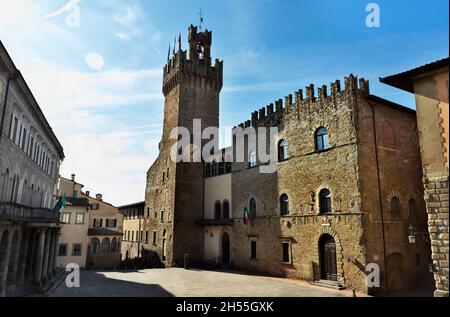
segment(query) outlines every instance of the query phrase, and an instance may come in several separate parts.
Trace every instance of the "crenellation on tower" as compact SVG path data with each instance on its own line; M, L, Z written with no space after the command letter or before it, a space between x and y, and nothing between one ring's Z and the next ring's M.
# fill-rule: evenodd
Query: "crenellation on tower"
M298 107L301 103L302 103L304 98L303 94L303 90L301 89L296 92L295 93L296 98L295 102Z
M310 84L310 85L306 87L306 101L311 103L315 101L315 89L314 84Z
M223 62L216 58L213 66L211 62L211 56L212 32L207 30L204 32L198 32L196 27L191 26L189 29L189 51L180 50L172 57L164 67L163 78L163 92L166 97L182 80L186 80L186 82L197 85L203 89L215 91L221 91L223 84Z
M341 92L341 84L340 80L336 80L335 82L330 84L331 90L331 95L334 97Z
M327 92L327 88L329 88L325 85L323 86L318 88L318 98L319 100L323 100L328 96Z

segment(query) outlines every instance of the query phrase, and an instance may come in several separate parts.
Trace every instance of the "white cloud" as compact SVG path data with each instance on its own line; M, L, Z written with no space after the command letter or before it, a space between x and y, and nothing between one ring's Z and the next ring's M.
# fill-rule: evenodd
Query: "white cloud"
M119 39L123 40L127 40L129 39L129 35L124 33L118 32L117 34L116 32L116 35Z
M114 20L124 26L129 27L133 25L139 18L141 15L141 10L137 7L132 7L128 5L123 7L122 12L114 17Z

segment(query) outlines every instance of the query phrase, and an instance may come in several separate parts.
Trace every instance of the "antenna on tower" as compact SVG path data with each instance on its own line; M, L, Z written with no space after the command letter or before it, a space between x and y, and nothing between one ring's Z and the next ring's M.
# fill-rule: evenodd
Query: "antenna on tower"
M200 8L199 17L200 18L199 31L201 32L203 27L204 21L204 16L201 9Z

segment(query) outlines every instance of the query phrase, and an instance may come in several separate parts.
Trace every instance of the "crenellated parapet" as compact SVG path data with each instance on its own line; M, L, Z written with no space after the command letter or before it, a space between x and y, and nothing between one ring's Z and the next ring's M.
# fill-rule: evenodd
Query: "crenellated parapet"
M337 99L345 97L352 98L358 93L365 96L370 94L369 81L363 78L359 79L352 74L344 78L345 88L341 89L341 81L337 80L331 83L329 87L325 85L317 89L317 95L314 83L307 86L305 90L305 95L303 90L296 91L294 95L290 94L285 97L283 104L283 99L280 99L259 110L252 113L251 119L238 125L241 128L265 126L277 126L286 115L293 111L297 111L301 117L302 112L302 108L307 107L311 108L318 107L323 107L324 103L331 103Z
M163 92L166 97L183 79L194 86L202 89L220 92L223 85L223 62L216 58L213 66L210 55L212 40L212 32L207 30L204 32L198 32L197 27L191 26L189 29L189 51L180 50L172 57L164 67L163 80Z

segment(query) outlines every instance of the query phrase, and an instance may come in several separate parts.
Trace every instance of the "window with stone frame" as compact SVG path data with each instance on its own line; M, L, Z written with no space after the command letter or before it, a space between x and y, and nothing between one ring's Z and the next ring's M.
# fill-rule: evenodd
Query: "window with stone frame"
M59 245L58 252L58 256L67 256L67 252L68 244L62 243L60 244Z
M223 203L223 219L230 219L230 205L228 201L229 200L225 200Z
M257 214L257 207L256 200L255 198L251 198L249 204L249 215L251 219L252 219L256 218Z
M286 216L290 214L289 205L289 198L287 194L282 194L280 197L280 212L281 216Z
M103 224L103 219L94 219L94 223L93 224L94 228L101 228Z
M221 205L220 201L218 201L215 203L214 212L214 219L217 220L221 219Z
M315 139L316 151L324 151L328 149L329 147L329 136L328 129L324 128L326 127L322 127L318 129L315 134Z
M291 246L289 242L283 242L282 245L282 262L285 263L290 264L291 262Z
M250 248L251 246L250 255L250 259L255 260L257 259L257 241L253 239L249 242L251 243Z
M400 199L397 197L393 197L391 200L391 214L392 218L396 219L400 219L401 217L401 210Z
M152 244L155 245L156 245L157 241L157 232L155 231L153 231L153 235Z
M332 195L330 190L328 189L322 189L319 194L319 210L321 214L327 214L332 213Z
M82 250L82 244L73 244L72 249L72 256L81 256Z
M80 225L84 224L85 217L84 213L77 213L76 215L75 224Z
M288 159L287 144L286 140L280 140L278 144L278 161L280 162L284 161Z
M70 215L72 214L65 212L64 212L60 214L60 222L64 224L70 224Z

